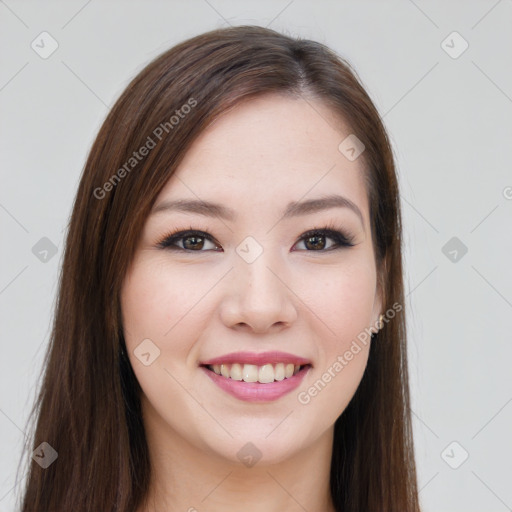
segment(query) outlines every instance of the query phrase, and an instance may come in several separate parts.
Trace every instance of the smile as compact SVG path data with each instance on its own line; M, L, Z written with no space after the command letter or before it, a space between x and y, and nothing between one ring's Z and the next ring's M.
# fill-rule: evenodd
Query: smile
M266 402L276 400L297 388L312 366L309 360L293 355L280 352L269 352L261 354L239 352L220 357L201 363L200 367L213 382L224 391L238 399L251 402Z

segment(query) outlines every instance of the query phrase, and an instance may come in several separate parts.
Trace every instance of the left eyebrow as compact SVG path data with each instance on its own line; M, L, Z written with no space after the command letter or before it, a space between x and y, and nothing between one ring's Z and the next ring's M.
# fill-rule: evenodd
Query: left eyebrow
M179 200L164 201L154 207L151 212L151 216L163 211L174 211L197 214L232 221L236 218L236 214L234 210L223 205L216 203L202 200L188 199L177 199ZM287 206L283 214L282 218L289 218L297 216L305 215L332 208L348 208L356 214L364 227L364 221L361 211L357 205L349 199L343 196L337 195L330 195L325 197L301 201L290 202Z
M336 195L330 195L326 197L302 201L293 202L289 203L283 215L283 218L288 218L313 213L327 209L336 208L348 208L356 214L364 227L364 220L360 209L354 202L344 196Z

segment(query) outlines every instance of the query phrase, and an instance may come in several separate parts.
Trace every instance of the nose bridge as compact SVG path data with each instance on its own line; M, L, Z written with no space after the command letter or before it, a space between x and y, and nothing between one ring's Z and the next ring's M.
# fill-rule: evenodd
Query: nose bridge
M240 324L245 324L257 331L263 331L276 324L283 326L291 323L296 317L296 312L291 292L284 283L284 263L268 248L258 250L254 243L249 240L238 247L235 257L232 284L229 291L228 305L224 310L224 321L232 326Z
M276 265L275 260L263 254L250 264L243 261L239 261L237 265L237 273L246 298L256 303L264 303L270 299L278 299L283 292L280 288L282 287L282 283L276 276L279 272L279 265Z
M270 271L269 267L276 269L282 265L268 240L260 241L251 236L247 236L236 248L235 267L235 272L240 279L250 288L254 288L254 284L263 287L272 286L276 283L268 282L275 280L276 276Z

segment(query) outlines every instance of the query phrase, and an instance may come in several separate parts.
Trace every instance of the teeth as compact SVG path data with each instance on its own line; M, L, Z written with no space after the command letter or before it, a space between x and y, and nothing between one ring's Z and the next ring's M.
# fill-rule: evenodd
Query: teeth
M220 367L220 371L222 376L229 378L230 374L229 367L226 365L222 364Z
M243 377L242 374L242 368L240 364L236 363L231 366L230 374L230 378L234 380L241 381Z
M243 370L242 373L242 379L246 382L257 382L258 380L258 367L254 365L248 364L244 364Z
M302 366L298 365L280 363L274 364L267 364L260 366L249 364L242 364L236 363L231 365L228 364L214 365L208 367L217 374L227 378L239 381L249 382L270 383L276 381L281 381L292 376L297 374Z
M280 381L284 379L285 377L285 368L283 363L279 363L275 366L274 373L274 378L276 381Z
M259 367L258 376L258 381L261 383L269 383L274 381L274 369L272 365L268 364L263 366Z

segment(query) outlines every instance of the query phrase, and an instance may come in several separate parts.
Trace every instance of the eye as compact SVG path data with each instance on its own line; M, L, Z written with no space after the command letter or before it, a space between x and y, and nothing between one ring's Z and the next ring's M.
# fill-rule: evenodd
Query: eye
M196 252L204 252L204 250L212 250L212 247L204 249L205 245L209 244L213 245L213 250L218 250L219 246L215 244L212 237L205 232L192 230L188 230L169 234L160 242L158 243L158 247L170 250L178 250Z
M203 231L191 229L183 231L178 231L168 234L163 240L158 243L158 247L163 249L190 252L203 252L212 250L218 252L222 252L222 248L215 241L212 236ZM329 227L325 227L311 230L302 235L298 242L294 247L303 242L307 252L325 252L355 245L354 238L350 235ZM326 240L331 240L330 245Z
M303 242L308 251L319 252L324 252L345 247L350 247L354 245L352 237L334 229L326 228L322 229L317 229L307 232L300 238L299 243ZM325 240L330 240L335 242L330 245Z

